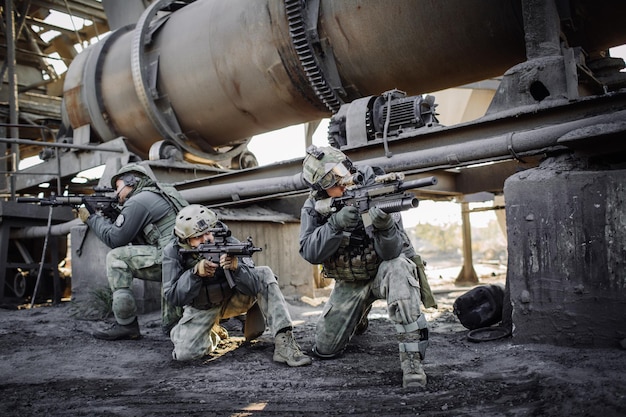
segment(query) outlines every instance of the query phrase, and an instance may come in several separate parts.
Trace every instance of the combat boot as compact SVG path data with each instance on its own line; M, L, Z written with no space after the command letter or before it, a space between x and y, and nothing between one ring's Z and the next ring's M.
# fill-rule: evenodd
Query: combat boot
M136 317L134 321L127 325L123 325L116 323L110 327L104 330L98 330L93 333L93 337L104 340L116 340L129 339L133 340L135 339L139 339L141 336L137 319Z
M427 378L421 364L421 360L419 352L401 351L400 354L401 368L403 372L403 388L416 387L426 387Z
M311 358L303 353L295 340L291 330L277 334L275 338L275 349L273 357L273 360L280 363L285 363L290 366L294 367L308 365L312 363Z
M226 328L218 324L215 324L212 329L213 332L216 333L220 340L225 340L229 338L229 334Z

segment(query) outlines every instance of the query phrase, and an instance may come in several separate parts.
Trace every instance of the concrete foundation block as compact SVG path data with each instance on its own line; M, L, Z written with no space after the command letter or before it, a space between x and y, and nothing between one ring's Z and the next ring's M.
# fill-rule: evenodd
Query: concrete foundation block
M561 161L549 161L536 168L521 172L509 178L504 185L509 253L507 284L510 295L514 342L522 343L543 343L572 346L617 347L626 336L626 199L626 170L592 171L565 164Z

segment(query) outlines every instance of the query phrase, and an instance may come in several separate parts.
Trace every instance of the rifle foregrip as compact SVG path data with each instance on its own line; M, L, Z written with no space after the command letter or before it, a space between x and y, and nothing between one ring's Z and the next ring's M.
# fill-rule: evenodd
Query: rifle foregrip
M78 206L82 204L83 204L83 199L82 197L74 196L58 196L54 198L54 203L52 204L59 205Z

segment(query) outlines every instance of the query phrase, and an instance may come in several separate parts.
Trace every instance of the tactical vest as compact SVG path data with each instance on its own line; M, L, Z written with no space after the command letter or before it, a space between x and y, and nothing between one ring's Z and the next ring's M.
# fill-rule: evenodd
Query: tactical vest
M172 209L172 211L157 221L146 226L142 231L145 242L150 245L154 245L157 249L160 255L163 248L172 240L173 236L172 231L174 227L177 213L188 204L173 187L166 185L158 184L155 186L149 186L143 187L141 191L149 191L160 195L166 200Z
M374 278L382 261L375 252L372 241L362 229L356 229L352 233L344 235L343 239L338 249L335 254L322 264L323 268L323 273L329 278L347 281L368 280Z
M202 285L198 293L193 299L191 303L193 307L201 310L205 310L222 304L234 294L234 289L231 289L224 274L223 269L218 269L213 277L201 277ZM192 254L190 255L183 255L182 263L185 270L189 270L204 257L199 254Z

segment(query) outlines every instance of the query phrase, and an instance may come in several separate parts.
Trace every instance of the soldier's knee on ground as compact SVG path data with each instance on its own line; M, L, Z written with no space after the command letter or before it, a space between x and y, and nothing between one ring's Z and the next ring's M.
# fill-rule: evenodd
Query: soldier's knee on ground
M320 350L317 345L317 344L312 347L311 352L312 354L321 359L331 359L335 358L339 356L343 353L343 350L333 353L324 353L324 351L320 351Z
M172 352L172 359L179 361L187 361L201 358L206 355L214 351L217 347L221 339L217 332L212 328L208 333L206 338L194 338L193 334L189 334L187 329L176 325L170 334L170 338L174 344L174 349Z

